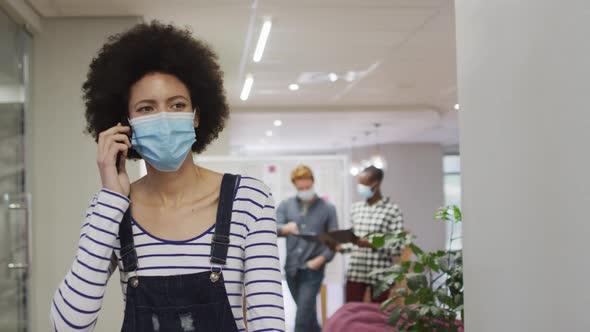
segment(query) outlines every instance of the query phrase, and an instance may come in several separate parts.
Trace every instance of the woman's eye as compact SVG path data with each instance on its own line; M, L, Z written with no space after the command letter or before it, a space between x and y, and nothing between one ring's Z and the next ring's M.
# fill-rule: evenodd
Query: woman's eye
M138 109L137 108L137 112L148 112L152 110L152 107L150 106L144 106L146 107L142 107Z
M172 104L172 108L176 110L181 110L185 108L186 106L186 104L182 103L177 103L173 105Z

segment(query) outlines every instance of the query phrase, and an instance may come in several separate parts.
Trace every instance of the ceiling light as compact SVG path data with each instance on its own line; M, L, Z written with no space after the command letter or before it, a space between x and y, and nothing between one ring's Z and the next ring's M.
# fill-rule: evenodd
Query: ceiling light
M256 62L260 62L267 42L270 32L272 25L272 21L271 23L270 19L266 19L263 24L258 41L256 47L253 57L253 61Z
M385 167L385 162L383 158L379 155L378 155L371 157L371 162L373 166L379 169L384 169Z
M360 172L360 171L359 167L355 165L356 166L351 166L350 169L350 174L353 176L357 176Z
M246 101L249 97L250 92L253 84L253 76L250 74L249 73L246 77L243 88L241 93L240 98L242 101Z
M280 120L275 120L273 124L274 124L274 126L278 127L282 125L282 121Z
M344 78L347 82L351 82L355 80L357 78L357 74L356 73L352 71L348 71L345 76Z
M337 81L338 79L338 75L335 73L330 73L328 76L330 81L333 82Z
M267 132L265 133L267 137L271 137L273 134L274 133L270 130L267 130L269 131L265 131Z
M289 90L294 91L298 90L299 89L299 85L297 84L290 84L289 86Z
M460 106L458 103L454 105L454 109L457 110L461 109L460 108Z

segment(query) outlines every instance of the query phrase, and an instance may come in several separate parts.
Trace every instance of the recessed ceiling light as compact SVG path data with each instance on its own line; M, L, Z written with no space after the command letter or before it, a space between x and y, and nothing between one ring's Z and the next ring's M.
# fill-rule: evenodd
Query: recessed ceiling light
M333 82L337 81L338 79L338 75L335 73L330 73L328 76L330 81Z
M357 74L356 73L352 71L348 71L345 76L344 78L347 82L351 82L355 80L357 78Z
M267 137L269 137L273 136L273 132L271 130L267 130L269 131L265 131L267 132L265 133Z
M282 121L280 120L276 120L273 122L274 126L278 127L282 125Z
M272 25L272 21L271 23L270 19L266 19L263 24L258 41L256 47L253 57L253 61L256 62L260 62L267 42L270 32Z
M298 90L299 89L299 85L297 84L290 84L289 86L289 90L294 91Z
M461 109L460 108L460 106L458 103L454 105L454 109L457 110Z
M246 77L243 88L241 93L240 98L242 101L246 101L249 97L250 92L253 84L253 76L250 74L249 73Z

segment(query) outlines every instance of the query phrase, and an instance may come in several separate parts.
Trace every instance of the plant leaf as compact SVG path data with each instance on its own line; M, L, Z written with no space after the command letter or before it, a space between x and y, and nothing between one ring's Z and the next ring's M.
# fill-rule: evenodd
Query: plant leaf
M406 277L407 281L408 288L413 291L415 291L422 287L427 287L427 280L425 275L418 273L408 273Z
M382 302L380 306L380 310L383 311L387 308L398 299L395 297L394 297L386 299L384 302Z
M424 271L424 267L422 263L418 262L415 262L414 265L414 272L418 273L422 273Z
M410 243L409 246L412 252L417 256L419 256L423 254L424 253L422 249L421 249L413 243Z
M407 297L408 293L407 288L403 287L399 288L394 291L401 296L405 297L406 295Z
M427 316L430 310L430 308L426 306L422 306L419 311L418 314L418 316L423 317Z
M409 295L405 298L405 305L409 305L417 303L419 300L418 296L414 293L413 293Z
M405 278L404 274L400 274L396 277L395 282L400 283L405 279Z
M383 280L379 280L376 285L373 287L371 296L372 296L373 299L378 298L382 293L390 288L391 283L384 282Z
M443 310L438 307L434 306L432 306L431 305L430 310L433 316L438 317L443 315Z
M384 246L385 240L383 236L376 236L378 237L374 237L371 239L373 246L375 246L377 248L381 248Z
M412 321L416 321L418 319L418 315L417 308L409 307L406 308L406 312L408 319L408 320Z
M434 216L434 219L442 220L444 221L448 221L450 220L449 215L449 207L447 206L443 206L445 207L440 207L439 209Z
M398 307L395 307L391 312L388 319L388 324L391 326L396 326L401 318L402 314L402 308Z
M429 257L428 261L427 259L427 264L429 268L438 273L439 271L440 273L440 269L439 267L436 263L434 259L431 258L433 257Z
M412 262L410 261L404 261L406 262L402 262L401 265L405 270L406 271L408 271L410 268L412 264Z
M454 219L455 223L462 222L462 213L459 207L455 205L452 206L454 217Z

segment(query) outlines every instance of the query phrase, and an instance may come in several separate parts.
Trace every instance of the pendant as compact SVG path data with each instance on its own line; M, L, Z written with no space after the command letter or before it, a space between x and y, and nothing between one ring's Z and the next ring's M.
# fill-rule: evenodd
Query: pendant
M214 283L218 281L219 279L219 272L213 271L212 273L211 271L210 278L211 282L215 282Z
M139 284L139 281L137 277L131 277L129 280L128 284L132 286L130 287L137 288Z

